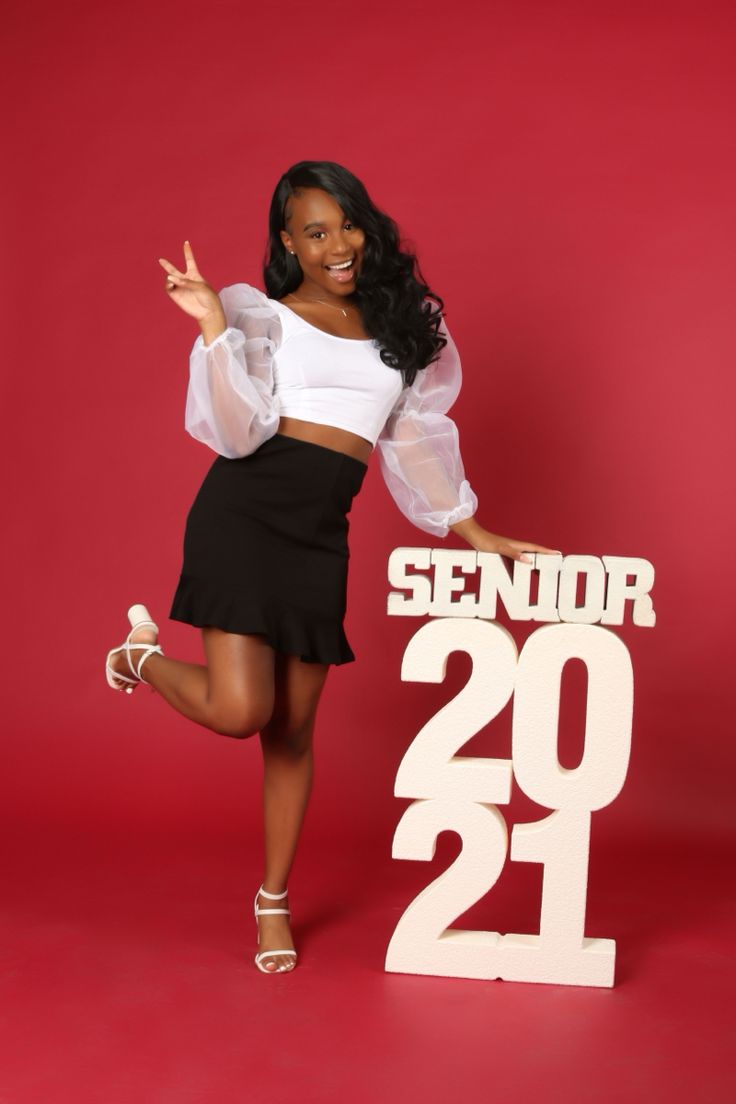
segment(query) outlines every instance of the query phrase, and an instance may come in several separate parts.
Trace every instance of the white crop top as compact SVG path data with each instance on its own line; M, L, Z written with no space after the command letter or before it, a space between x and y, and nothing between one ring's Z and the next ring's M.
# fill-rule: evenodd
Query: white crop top
M282 415L342 428L369 440L374 445L402 390L401 373L381 361L379 346L372 340L348 339L329 334L308 323L286 306L275 300L266 300L279 310L282 329L281 343L273 355L274 392Z
M236 458L250 454L277 431L281 415L341 428L363 437L377 447L383 477L400 510L418 529L445 538L451 525L474 515L478 500L465 478L456 425L446 414L461 389L461 367L457 349L443 321L440 330L448 340L437 361L419 372L411 388L403 388L402 373L383 364L377 342L337 337L312 326L287 307L248 284L239 283L219 291L228 327L207 347L200 333L192 348L184 427L191 435L225 457Z

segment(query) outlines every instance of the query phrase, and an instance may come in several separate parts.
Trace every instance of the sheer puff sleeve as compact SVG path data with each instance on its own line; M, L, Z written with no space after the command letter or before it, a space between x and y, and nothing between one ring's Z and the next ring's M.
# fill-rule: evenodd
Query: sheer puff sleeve
M223 288L219 294L228 327L206 347L201 333L196 340L190 355L190 371L185 414L185 429L192 436L225 457L236 458L249 455L276 432L279 422L278 406L274 398L273 354L281 342L281 322L277 311L262 291L242 283Z
M403 389L377 441L381 470L387 486L401 512L419 529L442 538L447 536L450 525L473 516L477 509L477 497L465 477L456 424L446 415L460 391L462 379L460 359L457 348L443 321L438 331L448 339L437 360L419 372L411 387Z

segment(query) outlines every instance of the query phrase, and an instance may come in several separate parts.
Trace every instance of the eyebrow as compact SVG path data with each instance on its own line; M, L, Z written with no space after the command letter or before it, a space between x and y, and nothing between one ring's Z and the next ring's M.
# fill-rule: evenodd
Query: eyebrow
M323 222L315 221L317 222L311 222L307 224L303 228L303 232L313 227L325 226ZM344 221L351 221L346 215Z

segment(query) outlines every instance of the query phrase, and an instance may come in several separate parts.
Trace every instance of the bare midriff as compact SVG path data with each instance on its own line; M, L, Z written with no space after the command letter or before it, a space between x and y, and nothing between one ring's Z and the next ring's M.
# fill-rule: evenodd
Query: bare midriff
M349 431L335 427L290 417L281 416L277 433L307 441L347 454L367 464L373 449L372 443L366 439Z

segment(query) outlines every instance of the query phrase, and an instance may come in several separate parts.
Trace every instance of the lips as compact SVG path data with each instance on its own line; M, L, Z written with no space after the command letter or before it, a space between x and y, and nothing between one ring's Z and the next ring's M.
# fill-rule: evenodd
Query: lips
M332 271L332 270L345 271L349 271L353 267L355 259L354 255L350 260L350 265L346 265L346 262L338 262L334 265L326 265L325 267ZM341 268L337 268L338 265L343 267Z
M324 266L331 278L337 282L342 283L349 282L354 279L356 257L351 258L351 263L348 267L335 269L328 266Z

